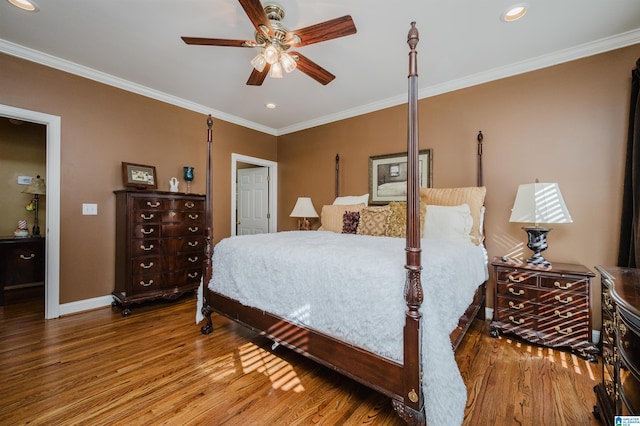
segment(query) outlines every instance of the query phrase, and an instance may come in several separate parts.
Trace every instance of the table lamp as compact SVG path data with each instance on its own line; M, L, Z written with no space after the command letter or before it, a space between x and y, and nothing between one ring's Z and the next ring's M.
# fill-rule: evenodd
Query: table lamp
M298 221L298 230L310 230L310 221L306 218L317 218L318 215L312 203L311 198L307 197L298 197L297 201L290 215L292 217L302 218L303 219Z
M522 227L528 234L528 242L527 247L535 253L526 262L534 265L547 266L551 264L540 253L548 248L546 237L551 228L539 226L541 224L564 223L573 223L572 219L564 201L557 183L540 183L536 179L535 183L519 185L509 222L531 223L535 225Z
M46 186L44 180L38 174L37 177L31 180L31 183L21 192L34 195L33 203L34 217L34 225L32 229L32 236L40 236L40 230L38 222L38 200L40 195L46 195Z

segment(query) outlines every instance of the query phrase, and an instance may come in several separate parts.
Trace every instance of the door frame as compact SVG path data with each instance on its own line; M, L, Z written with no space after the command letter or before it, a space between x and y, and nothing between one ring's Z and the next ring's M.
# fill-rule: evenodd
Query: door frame
M268 197L269 219L269 233L277 232L277 162L239 154L232 152L231 159L231 236L236 236L237 210L237 162L245 163L257 166L266 167L269 169Z
M46 125L46 184L47 188L46 201L46 228L44 234L46 238L45 259L45 319L51 319L60 317L59 289L60 253L60 187L61 117L43 113L0 104L0 116Z

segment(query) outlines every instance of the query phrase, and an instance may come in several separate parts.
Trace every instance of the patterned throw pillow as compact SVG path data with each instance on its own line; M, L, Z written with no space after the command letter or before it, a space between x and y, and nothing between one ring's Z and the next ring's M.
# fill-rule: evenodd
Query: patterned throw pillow
M391 211L386 232L386 236L395 237L406 238L406 202L390 202L389 205ZM424 225L426 209L427 205L421 202L420 205L420 236L424 236Z
M343 225L342 234L356 234L360 218L360 212L356 211L346 211L343 216Z
M391 210L389 206L373 207L369 206L362 209L360 213L360 219L357 230L357 234L362 235L385 236L389 217L391 214Z

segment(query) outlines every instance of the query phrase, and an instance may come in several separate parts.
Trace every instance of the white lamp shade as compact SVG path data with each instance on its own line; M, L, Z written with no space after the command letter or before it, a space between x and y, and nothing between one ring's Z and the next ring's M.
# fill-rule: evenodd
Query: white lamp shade
M292 212L291 211L290 217L314 218L319 216L318 215L312 203L311 198L307 197L298 197L297 201Z
M519 186L514 204L511 212L510 222L530 223L539 224L564 223L572 223L573 221L566 206L557 183L537 183L523 184Z

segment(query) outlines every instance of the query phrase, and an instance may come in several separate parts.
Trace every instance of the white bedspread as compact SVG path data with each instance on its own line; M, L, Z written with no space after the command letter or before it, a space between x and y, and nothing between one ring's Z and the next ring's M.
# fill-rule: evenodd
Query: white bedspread
M402 332L405 320L406 303L404 297L406 240L401 238L363 236L322 232L295 231L270 234L240 236L224 239L215 246L213 258L213 277L209 288L249 306L256 307L402 363ZM422 283L425 297L421 310L423 314L423 360L425 404L428 424L441 425L458 425L462 423L466 401L466 389L456 364L449 337L460 317L471 302L477 286L487 279L487 256L484 247L461 241L422 239Z

